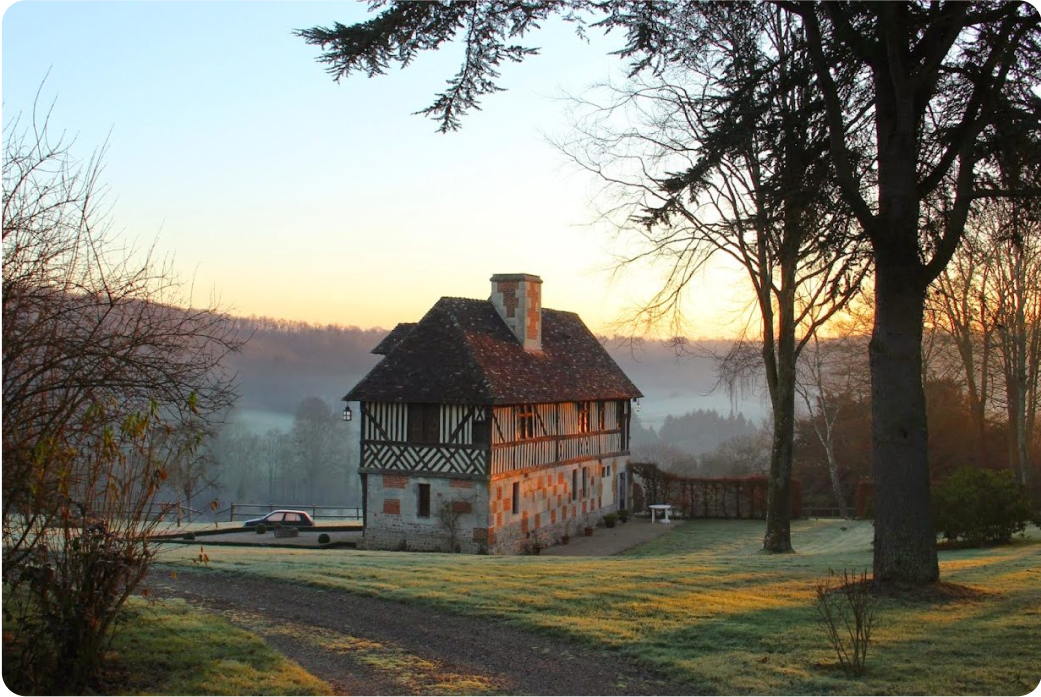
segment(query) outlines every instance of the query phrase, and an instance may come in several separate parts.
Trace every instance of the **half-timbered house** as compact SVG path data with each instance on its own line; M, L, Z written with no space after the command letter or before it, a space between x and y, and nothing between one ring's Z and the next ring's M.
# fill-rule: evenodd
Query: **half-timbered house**
M417 323L400 324L372 351L385 357L343 399L361 402L361 473L364 499L364 546L373 549L454 549L471 552L516 553L536 545L547 546L600 521L605 514L626 506L631 400L642 395L576 314L541 308L541 278L528 274L493 275L490 300L442 297Z

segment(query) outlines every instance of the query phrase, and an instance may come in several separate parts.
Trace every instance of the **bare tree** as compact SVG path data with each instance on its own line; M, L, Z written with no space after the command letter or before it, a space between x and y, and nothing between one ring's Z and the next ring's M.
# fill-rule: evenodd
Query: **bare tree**
M720 364L724 383L732 386L751 373L765 375L773 419L765 550L791 552L790 511L797 357L816 332L856 292L865 273L865 258L858 253L856 233L843 209L833 204L832 173L824 156L827 132L810 87L810 76L795 22L784 12L765 6L745 6L744 11L704 11L699 29L700 53L686 58L683 67L667 70L615 92L612 103L592 109L593 117L577 125L582 135L576 143L563 146L575 160L607 182L609 196L621 203L611 211L621 229L640 240L637 252L621 261L624 265L650 261L664 271L663 287L640 311L637 319L648 326L681 315L688 283L709 259L720 255L736 262L746 275L757 313L751 340L737 342Z
M991 372L997 320L994 304L994 287L993 250L987 237L969 232L947 269L936 279L936 291L931 297L930 310L938 320L933 325L948 336L960 360L973 425L977 464L984 465L987 461L986 427L988 403L991 397Z
M4 672L25 690L77 692L92 686L119 610L142 579L153 554L148 534L164 511L155 498L173 469L195 455L202 437L235 399L230 377L221 371L221 359L239 345L234 333L213 308L195 309L178 307L179 287L169 269L121 248L106 234L99 182L101 152L83 164L74 159L69 141L51 140L46 117L34 112L28 124L16 119L4 127L3 180L3 329L3 578L18 611L16 645L24 652L17 677Z
M842 406L857 395L866 395L869 389L870 381L866 359L867 334L870 320L869 308L859 308L839 321L831 322L828 338L823 339L815 335L800 357L796 389L808 414L810 424L823 448L835 503L844 518L849 518L849 507L842 487L836 443L837 436L836 427L842 412Z
M1009 458L1013 469L1023 485L1030 486L1033 473L1029 440L1035 434L1041 378L1041 231L1036 220L1030 221L1016 206L1006 202L994 204L1002 233L995 241L1003 252L995 257L995 315L1002 375L1004 380L1009 439Z

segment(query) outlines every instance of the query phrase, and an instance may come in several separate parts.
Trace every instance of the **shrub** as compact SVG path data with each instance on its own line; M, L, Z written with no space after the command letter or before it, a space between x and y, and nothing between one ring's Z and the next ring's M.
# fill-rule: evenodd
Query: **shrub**
M266 534L267 530L267 529L266 525L262 524L258 524L255 529L257 534Z
M871 587L865 570L859 577L844 570L841 577L830 570L828 577L817 581L815 586L816 608L820 623L844 670L851 675L860 675L864 672L867 654L875 621L877 599L871 592Z
M619 520L623 523L627 522L630 517L630 511L627 509L620 509L617 513Z
M963 540L971 544L991 542L1009 542L1013 534L1024 530L1032 515L1030 502L1025 489L1009 470L985 470L968 467L963 467L953 473L936 488L933 494L933 514L936 527L947 541Z
M329 544L331 540L330 536L326 533L323 533L318 536L318 540L319 544Z
M608 528L614 528L618 519L617 515L612 513L608 513L603 518L605 526Z

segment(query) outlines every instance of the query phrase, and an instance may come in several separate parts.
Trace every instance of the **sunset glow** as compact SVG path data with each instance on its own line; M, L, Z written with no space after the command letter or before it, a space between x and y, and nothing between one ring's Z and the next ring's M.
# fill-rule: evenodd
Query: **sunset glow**
M58 2L12 4L3 17L3 120L29 119L39 89L38 118L53 104L50 129L76 138L74 151L84 160L105 144L105 174L112 230L131 248L155 247L191 286L193 302L206 304L213 296L231 313L370 327L416 320L440 296L486 297L492 273L534 272L544 279L545 306L578 312L595 332L628 331L616 324L659 287L654 269L634 269L613 277L614 258L627 251L595 217L596 181L570 164L548 139L568 132L562 94L576 94L622 69L613 51L621 38L592 35L587 45L565 25L550 27L531 41L543 49L539 58L503 71L508 91L489 98L457 134L439 135L433 122L415 115L455 70L458 50L424 56L415 65L372 81L361 77L335 84L315 61L316 53L291 33L295 28L363 18L365 4L290 3L144 3ZM694 336L733 335L743 323L740 278L716 269L705 274L690 294L687 331Z

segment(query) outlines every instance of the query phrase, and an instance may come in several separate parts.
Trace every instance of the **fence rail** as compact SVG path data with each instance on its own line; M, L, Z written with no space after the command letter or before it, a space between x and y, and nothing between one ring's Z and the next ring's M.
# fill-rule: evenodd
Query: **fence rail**
M230 522L256 517L268 512L285 509L309 512L314 520L362 520L362 511L361 507L328 506L291 504L278 504L236 503L232 502L227 510Z

